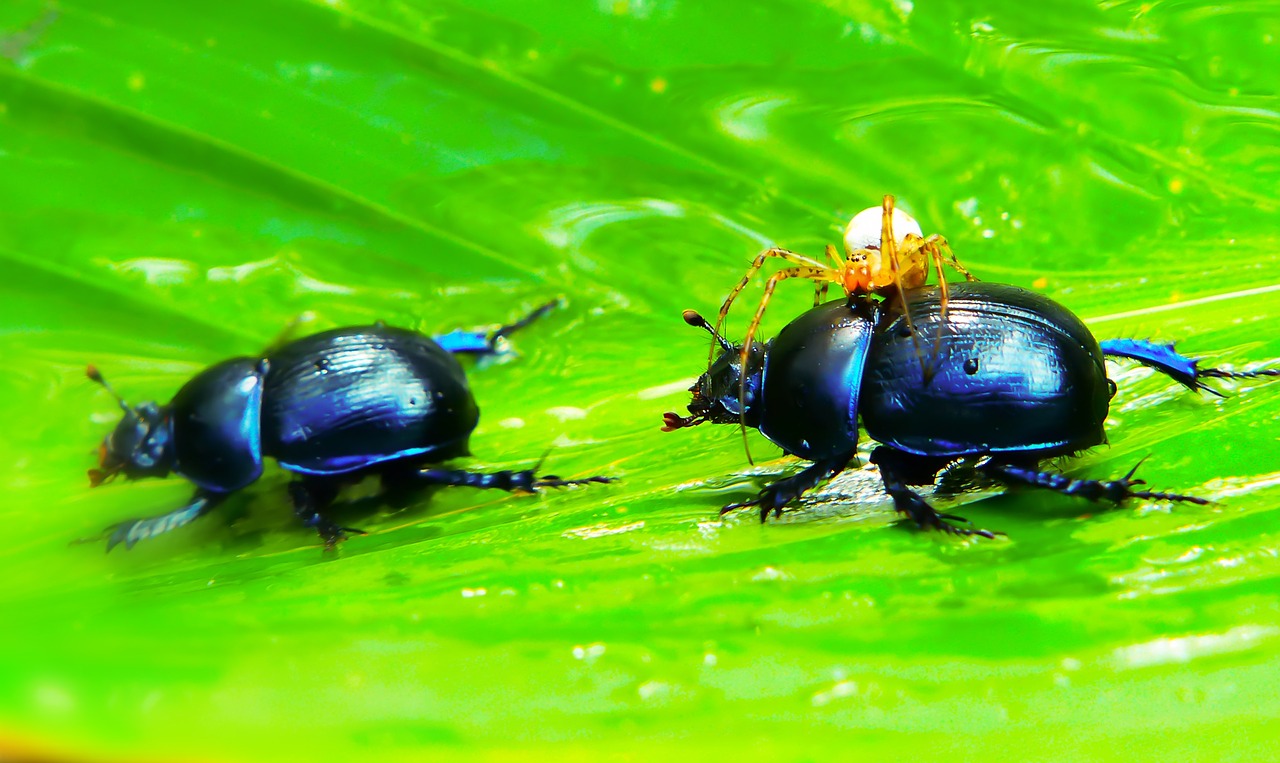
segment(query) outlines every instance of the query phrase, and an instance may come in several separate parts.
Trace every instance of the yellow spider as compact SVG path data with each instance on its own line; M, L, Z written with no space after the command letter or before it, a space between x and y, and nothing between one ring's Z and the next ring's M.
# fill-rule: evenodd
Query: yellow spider
M943 237L936 234L924 238L920 226L909 214L894 208L894 196L885 195L881 206L863 210L851 219L844 232L845 257L841 259L833 245L826 245L825 254L832 264L827 264L804 255L776 247L765 250L756 257L738 285L729 293L720 309L715 328L717 334L723 326L733 302L769 258L778 258L794 264L773 274L766 283L764 293L742 344L740 362L746 369L750 347L777 284L782 280L800 278L815 281L815 306L824 299L831 283L839 284L847 296L879 295L887 300L896 296L920 355L919 346L903 292L926 284L931 263L936 272L940 294L940 321L945 326L948 294L943 265L949 265L970 281L977 280L958 260ZM935 337L935 358L940 348L941 334ZM933 376L932 367L925 367L926 381ZM746 377L744 373L740 395L744 398ZM709 364L714 358L716 348L713 344ZM894 236L895 225L902 234Z

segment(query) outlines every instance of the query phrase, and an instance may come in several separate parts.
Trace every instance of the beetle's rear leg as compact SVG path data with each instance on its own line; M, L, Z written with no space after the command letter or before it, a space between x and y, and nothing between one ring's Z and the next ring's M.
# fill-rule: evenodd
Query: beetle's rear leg
M452 353L464 353L480 355L490 355L500 353L500 340L527 326L562 304L562 300L558 298L538 307L526 316L510 324L502 326L489 334L477 331L454 330L446 334L433 336L433 340Z
M338 543L347 539L347 532L363 535L368 533L357 528L338 526L323 514L336 497L341 487L341 480L321 477L306 477L289 483L289 493L296 515L304 525L315 528L324 541L326 550L332 550Z
M799 473L772 483L761 490L757 497L748 501L726 505L720 511L721 516L736 509L759 506L761 523L766 521L771 511L776 518L781 516L785 506L819 484L843 471L854 457L856 449L848 453L828 459L817 461Z
M935 459L905 453L886 446L879 446L871 454L870 461L878 466L887 493L892 497L897 511L903 513L921 529L934 529L953 535L993 538L999 533L983 529L955 526L949 522L968 522L965 518L954 515L938 513L920 496L910 488L910 484L930 484L938 471L949 463L949 459Z
M1146 484L1144 480L1133 478L1141 462L1120 479L1107 481L1073 479L1058 473L1046 472L1002 462L990 457L985 457L974 464L977 470L1007 484L1043 487L1065 495L1081 497L1091 501L1106 500L1117 504L1128 499L1173 501L1205 505L1211 502L1206 499L1186 495L1133 489Z
M1165 375L1191 390L1204 390L1222 398L1224 394L1208 386L1201 380L1207 378L1243 378L1280 377L1280 369L1269 369L1239 372L1210 368L1202 369L1198 367L1199 359L1187 357L1176 352L1172 343L1159 343L1135 339L1113 339L1100 342L1103 354L1107 356L1132 359Z
M127 549L132 548L138 541L158 535L188 524L197 518L207 513L222 502L229 494L198 490L186 505L162 515L146 518L128 520L109 527L110 535L107 540L106 552L110 552L117 544L124 543Z

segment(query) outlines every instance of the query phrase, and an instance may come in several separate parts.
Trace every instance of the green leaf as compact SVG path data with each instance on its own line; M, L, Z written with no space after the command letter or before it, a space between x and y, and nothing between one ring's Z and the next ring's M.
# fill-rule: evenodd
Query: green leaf
M661 412L681 409L706 357L706 337L679 320L682 308L712 312L766 244L819 254L850 215L891 193L980 277L1039 289L1088 319L1099 337L1149 336L1237 370L1279 357L1280 23L1266 4L813 2L252 0L204 3L11 0L0 7L0 384L6 427L0 446L7 548L0 556L0 758L24 751L74 759L337 760L694 758L977 757L1212 759L1272 749L1279 664L1280 390L1263 382L1221 383L1229 397L1195 396L1140 368L1117 366L1108 445L1057 464L1073 477L1115 478L1139 461L1152 488L1212 497L1213 505L1096 506L1038 491L961 498L963 514L1009 539L963 543L902 527L871 469L851 469L830 492L769 524L716 511L797 466L753 434L754 469L732 427L661 433ZM191 489L178 478L89 489L83 473L116 417L113 401L82 374L94 362L130 400L166 399L203 365L259 350L300 315L307 330L380 320L430 331L501 324L558 295L568 305L516 337L517 359L470 371L484 416L472 444L477 468L526 468L550 449L545 468L563 476L609 474L622 482L529 497L447 489L392 507L369 484L351 492L342 519L370 531L328 556L292 516L278 468L201 521L125 552L102 554L102 527L175 507ZM764 323L771 334L808 305L810 290L784 284ZM736 336L763 292L755 282L729 321Z

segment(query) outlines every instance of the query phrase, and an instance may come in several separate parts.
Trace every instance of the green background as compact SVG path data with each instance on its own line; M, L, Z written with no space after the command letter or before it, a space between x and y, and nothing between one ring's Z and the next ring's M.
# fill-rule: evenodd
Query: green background
M1139 368L1111 366L1120 388L1107 429L1112 443L1061 465L1073 476L1118 477L1142 457L1152 487L1214 498L1214 505L1100 507L1043 492L1020 492L964 505L964 515L1009 537L972 543L908 530L880 493L875 472L857 469L805 509L762 527L749 512L719 520L715 510L796 467L757 437L750 468L733 427L660 433L661 412L682 409L708 340L679 321L682 308L713 311L754 254L769 243L818 254L850 215L890 192L983 278L1037 288L1084 316L1099 337L1153 337L1236 368L1279 356L1280 17L1272 3L617 0L448 2L245 0L206 3L9 0L0 5L0 514L0 747L81 758L210 760L647 759L678 752L715 759L817 760L852 754L962 758L1001 752L1024 759L1245 758L1274 747L1280 702L1279 388L1229 382L1227 399L1191 394ZM278 469L205 520L124 553L73 542L124 518L167 511L190 494L179 478L89 489L84 471L119 412L82 372L93 361L130 400L165 399L204 364L260 349L297 315L313 314L307 330L380 319L429 331L499 324L558 294L568 305L517 337L518 358L471 372L484 417L473 441L476 468L525 468L551 448L546 468L562 475L611 474L621 483L523 498L455 488L397 508L357 491L342 519L370 531L328 556L291 515ZM808 304L808 288L788 285L773 303L769 333Z

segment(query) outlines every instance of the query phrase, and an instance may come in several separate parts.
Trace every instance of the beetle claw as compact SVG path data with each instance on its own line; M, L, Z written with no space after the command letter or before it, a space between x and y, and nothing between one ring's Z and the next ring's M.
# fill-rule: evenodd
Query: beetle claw
M993 540L997 535L1006 535L1002 533L974 527L958 527L943 520L960 521L973 524L967 520L947 514L936 514L937 522L930 525L933 529L939 530L947 534L963 537L978 536Z
M335 551L339 543L348 540L348 533L362 535L366 535L369 533L358 528L329 526L331 527L321 528L321 534L324 539L324 551Z

